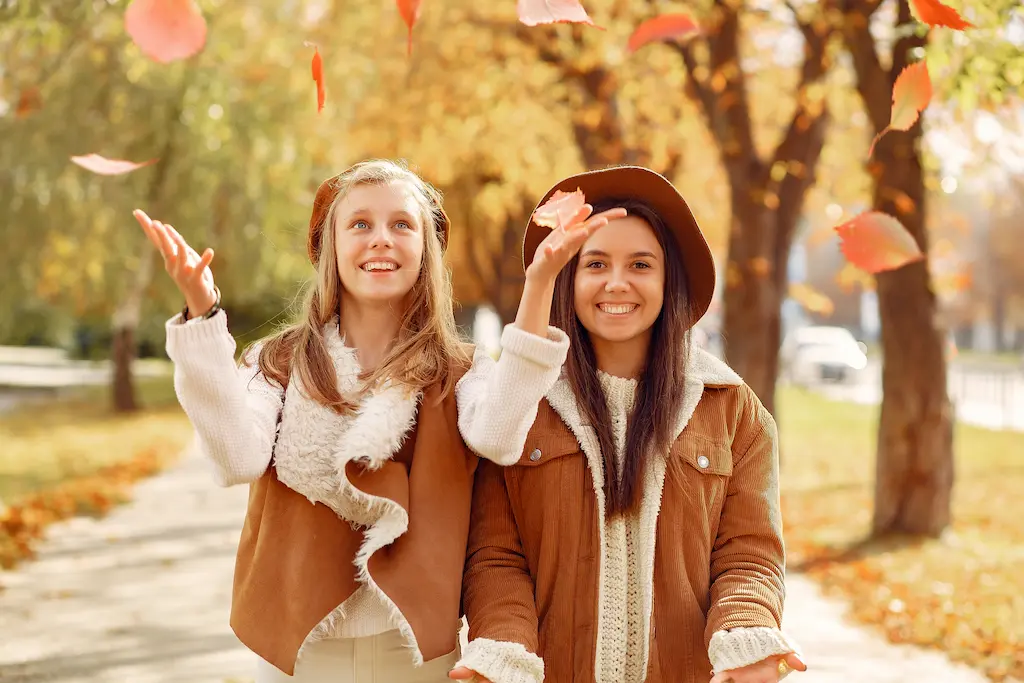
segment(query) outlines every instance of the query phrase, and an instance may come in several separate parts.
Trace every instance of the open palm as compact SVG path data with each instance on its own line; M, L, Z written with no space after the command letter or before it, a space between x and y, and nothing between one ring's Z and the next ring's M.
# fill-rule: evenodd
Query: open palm
M150 240L162 255L165 268L183 295L190 311L199 313L210 309L217 301L217 293L210 265L214 257L213 249L206 248L201 257L172 226L152 219L144 211L136 210L133 214Z

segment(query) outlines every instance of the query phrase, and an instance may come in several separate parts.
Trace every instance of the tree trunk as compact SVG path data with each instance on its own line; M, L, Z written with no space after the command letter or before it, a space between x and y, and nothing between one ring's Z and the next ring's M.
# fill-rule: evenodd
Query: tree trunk
M943 333L938 324L936 298L932 287L926 259L876 276L883 354L883 393L877 443L875 499L873 531L876 536L892 533L936 536L949 525L954 468L952 441L953 416L947 388ZM926 45L927 37L906 30L914 22L907 0L899 0L895 34L903 36L893 45L891 69L882 68L869 27L871 16L878 6L873 2L849 0L843 32L857 75L857 87L876 133L889 123L892 86L915 50ZM925 187L920 155L922 128L920 120L909 132L891 132L878 143L870 169L874 179L873 208L898 218L927 255L928 241L925 226Z
M925 260L877 276L883 355L882 402L877 447L875 505L873 525L874 534L899 533L935 536L950 523L954 465L952 444L953 416L948 396L943 334L937 323L937 305ZM881 170L875 193L874 208L899 217L926 253L924 178L916 147L919 135L899 134L875 150ZM897 191L913 200L916 211L901 214L894 200Z
M124 326L113 328L112 351L113 374L112 383L112 398L115 411L121 413L134 411L139 408L131 370L135 354L134 326Z

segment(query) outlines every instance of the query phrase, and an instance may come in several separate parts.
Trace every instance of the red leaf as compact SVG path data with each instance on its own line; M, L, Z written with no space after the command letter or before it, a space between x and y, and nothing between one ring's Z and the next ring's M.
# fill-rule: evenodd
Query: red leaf
M938 0L910 0L918 19L924 23L934 27L945 27L960 31L975 26L962 18L956 10L944 4Z
M133 41L145 55L158 62L165 63L189 57L200 51L205 44L207 29L206 22L194 0L134 0L125 13L125 28Z
M412 34L413 28L419 18L421 10L421 0L397 0L398 10L402 19L408 27L407 55L411 55L412 43Z
M681 38L699 30L699 27L689 15L683 14L666 14L645 21L635 30L629 39L627 47L627 51L632 53L649 43Z
M847 260L856 267L871 273L875 273L895 269L924 258L914 238L896 218L882 212L866 212L835 228L841 240L841 250Z
M312 45L315 50L311 64L312 77L316 84L317 102L317 109L318 113L322 111L325 101L325 89L323 77L323 67L322 58L319 53L317 46ZM307 47L312 44L306 43Z
M533 215L533 220L536 225L553 229L561 227L565 229L573 218L585 204L585 197L582 191L578 189L570 194L559 190L554 192L547 202L536 209Z
M94 173L102 175L121 175L155 163L158 159L153 159L143 162L138 163L125 160L109 159L96 154L89 154L82 156L74 156L70 157L72 162Z
M926 63L922 61L906 67L896 79L892 93L892 99L891 120L888 126L879 133L872 142L868 155L872 156L875 145L890 130L908 131L918 119L920 114L928 105L932 96L932 86Z
M24 118L40 108L41 104L41 98L39 89L33 85L20 92L15 110L15 114L17 118Z
M594 23L578 0L517 0L517 10L520 22L528 26L556 23L581 23L600 28Z

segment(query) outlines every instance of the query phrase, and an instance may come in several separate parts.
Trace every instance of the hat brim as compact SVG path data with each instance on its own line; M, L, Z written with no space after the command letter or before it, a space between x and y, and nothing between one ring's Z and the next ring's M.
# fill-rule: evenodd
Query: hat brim
M707 242L685 200L671 183L661 175L647 168L632 166L618 166L583 173L564 179L550 189L538 203L538 209L557 191L572 192L578 189L582 191L587 202L592 204L603 199L634 199L644 202L657 212L677 241L688 280L688 292L695 322L706 313L714 296L716 277L714 258ZM523 260L524 270L530 265L539 246L551 229L535 224L532 212L523 240Z

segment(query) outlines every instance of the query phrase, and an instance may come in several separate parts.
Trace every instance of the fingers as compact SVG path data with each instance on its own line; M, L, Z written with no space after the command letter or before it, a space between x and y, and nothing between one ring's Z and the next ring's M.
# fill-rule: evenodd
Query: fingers
M728 683L731 679L728 674L728 672L723 672L714 676L709 683Z
M603 217L608 219L609 221L622 218L627 216L627 210L623 208L617 207L595 214L595 217Z
M787 665L794 670L803 672L807 670L807 665L797 653L790 653L785 656L784 660Z
M585 204L579 208L579 209L567 223L562 226L564 231L570 231L589 217L593 210L592 204Z
M201 257L196 267L196 272L204 273L207 267L209 267L214 257L214 252L211 248L207 248Z
M470 680L475 674L473 671L465 667L456 667L449 672L448 677L453 680Z

